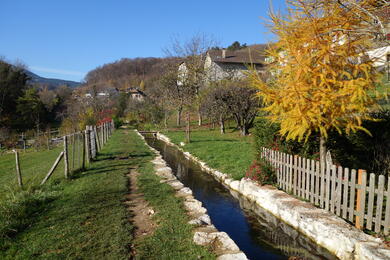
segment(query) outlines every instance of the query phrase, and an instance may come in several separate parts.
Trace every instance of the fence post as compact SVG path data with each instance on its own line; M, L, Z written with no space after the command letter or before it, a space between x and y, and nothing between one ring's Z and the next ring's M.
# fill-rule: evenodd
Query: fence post
M63 137L64 141L64 170L65 178L68 178L69 176L69 168L68 151L68 136L65 136Z
M104 145L104 135L103 124L101 124L100 127L100 143L102 144L102 148Z
M60 161L64 155L64 151L62 151L57 158L51 169L50 169L48 173L45 177L41 183L42 186L50 177L58 165Z
M85 151L86 157L85 155L86 162L89 166L90 160L90 140L88 127L86 127L85 134Z
M94 126L94 130L96 138L97 150L99 153L101 150L100 136L99 134L98 127L96 126Z
M103 122L101 126L102 138L102 146L106 145L105 144L105 131L104 124Z
M86 136L85 131L82 131L81 134L82 134L81 139L82 137L82 164L81 169L85 170L83 169L85 169L85 165L86 149L86 144L85 139L86 141Z
M107 133L108 135L107 130L107 124L105 123L103 124L104 128L104 145L106 143L108 138L107 137Z
M357 195L356 206L356 210L358 214L356 217L355 227L359 229L363 228L364 221L365 205L366 179L366 171L364 170L359 169L358 172L358 185L360 185L360 187L358 190Z
M110 134L108 122L106 122L107 136L107 142L110 136Z
M72 150L72 166L71 171L73 172L75 168L75 158L76 156L75 151L76 153L75 147L76 149L75 142L75 138L76 136L74 132L71 136Z
M95 159L96 157L96 136L94 131L94 127L92 126L89 127L90 131L91 145L91 155L92 159Z
M19 155L17 150L13 150L14 154L15 152L16 167L16 171L18 183L19 187L22 187L23 185L22 181L22 177L20 169Z
M107 143L108 137L108 132L107 123L104 123L105 131L105 143Z
M296 195L297 195L297 172L298 172L297 168L297 164L298 160L297 155L294 155L293 172L293 194Z

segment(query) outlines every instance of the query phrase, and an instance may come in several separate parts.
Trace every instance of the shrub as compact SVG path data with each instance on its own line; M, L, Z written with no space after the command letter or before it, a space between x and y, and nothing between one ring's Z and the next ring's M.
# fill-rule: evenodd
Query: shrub
M390 110L383 110L371 113L371 116L377 120L375 121L364 121L362 126L370 132L372 136L362 131L357 132L349 135L344 134L340 136L337 132L330 133L327 143L328 148L330 149L335 161L345 167L360 169L364 169L377 174L383 174L387 176L390 170Z
M257 182L261 185L270 184L275 184L277 180L275 172L275 169L265 160L260 158L259 160L256 160L252 162L246 173L245 177L253 180Z
M326 145L332 155L333 163L343 165L341 166L357 169L366 169L367 171L388 176L390 169L390 110L381 110L371 113L370 116L377 120L373 121L364 120L362 126L368 130L372 136L362 131L356 132L349 135L344 134L340 135L337 131L330 132L328 138ZM316 135L308 139L307 142L287 141L279 133L280 128L277 124L273 124L264 118L257 118L253 132L255 139L255 147L258 157L262 147L264 147L292 154L297 154L305 158L318 159L319 155L319 139Z
M315 158L318 156L318 152L319 142L318 137L314 136L310 137L306 142L291 141L287 141L284 137L279 134L280 129L279 125L271 122L263 117L257 117L255 124L255 128L253 132L255 141L255 149L259 157L261 151L261 147L264 147L283 152L293 154L298 154L306 158Z
M120 126L124 125L123 124L123 120L117 117L113 117L114 125L117 130Z

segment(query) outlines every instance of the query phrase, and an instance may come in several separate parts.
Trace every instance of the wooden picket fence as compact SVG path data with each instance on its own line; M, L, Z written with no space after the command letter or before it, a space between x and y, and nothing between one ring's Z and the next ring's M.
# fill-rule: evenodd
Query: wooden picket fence
M382 232L386 235L389 235L390 221L390 178L372 173L368 175L364 170L349 169L334 165L327 165L321 168L319 161L312 160L262 147L261 157L270 163L276 172L277 178L277 184L279 188L285 191L308 201L319 207L329 211L355 224L356 228L370 230L378 233Z
M63 149L58 156L51 168L42 181L41 185L45 184L58 166L62 159L64 163L64 174L65 178L69 178L70 174L75 171L85 169L85 167L89 165L91 160L95 159L97 154L104 146L113 132L114 128L114 124L112 120L103 123L97 126L87 126L85 131L73 133L62 137L63 143ZM22 175L22 171L20 167L18 150L14 150L15 155L17 180L20 187L23 187Z

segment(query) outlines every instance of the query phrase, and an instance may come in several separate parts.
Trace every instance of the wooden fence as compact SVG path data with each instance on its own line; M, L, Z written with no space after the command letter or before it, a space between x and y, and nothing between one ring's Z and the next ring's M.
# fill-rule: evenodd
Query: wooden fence
M70 174L79 170L85 169L86 166L89 165L90 161L96 158L97 153L101 150L112 134L114 129L114 124L112 120L97 126L87 126L85 131L73 133L62 137L63 143L63 149L58 156L51 168L42 181L41 186L50 178L61 161L62 159L64 163L64 174L65 178L69 178ZM16 164L16 174L19 186L23 187L22 176L22 170L20 169L20 165L18 151L14 149Z
M279 188L285 191L308 201L319 207L329 211L355 224L357 228L370 230L378 233L382 231L385 235L389 235L390 221L390 178L372 173L368 175L365 170L357 170L329 164L321 168L319 161L304 158L265 148L262 148L261 157L270 163L276 172L277 178L277 184Z

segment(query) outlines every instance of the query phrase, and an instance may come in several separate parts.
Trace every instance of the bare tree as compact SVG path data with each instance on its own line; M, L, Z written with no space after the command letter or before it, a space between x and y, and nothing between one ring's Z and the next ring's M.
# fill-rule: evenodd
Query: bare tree
M181 124L181 115L184 109L189 109L192 105L192 103L195 97L195 89L191 84L185 83L179 80L179 64L173 64L172 66L171 64L162 78L161 83L163 87L162 94L165 99L168 106L173 109L176 109L178 114L177 119L177 125L180 126Z
M168 57L178 57L184 60L179 67L179 72L178 79L179 83L193 89L195 96L193 100L194 104L198 112L198 121L200 126L202 123L202 117L200 109L201 97L200 92L206 87L206 77L207 73L204 65L205 55L209 49L217 45L215 40L212 37L205 34L198 33L189 39L182 42L178 37L173 37L171 45L163 50ZM189 116L189 111L187 111L187 119Z
M201 108L202 112L215 122L217 121L220 126L220 130L221 134L225 133L225 120L231 116L227 100L229 99L230 92L226 91L225 86L223 85L218 85L209 88L204 97L201 104Z
M237 124L237 128L241 131L241 135L249 135L249 130L252 126L259 109L261 103L258 97L256 97L256 90L248 85L247 81L228 81L224 87L220 90L221 92L217 97L218 101L224 104L235 120Z
M338 5L344 9L348 11L348 14L364 22L361 27L357 27L352 30L350 28L347 32L341 25L340 28L332 29L333 30L341 31L349 34L364 35L369 35L373 39L381 41L387 41L388 22L390 10L390 2L387 0L312 0L311 5L313 10L319 10L322 6L326 6L330 4L334 4ZM293 3L289 0L288 2Z

